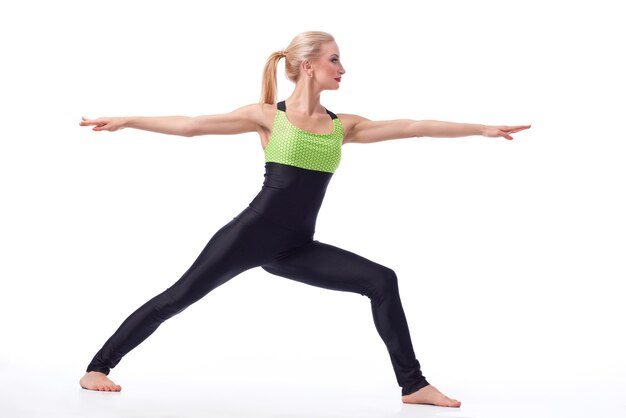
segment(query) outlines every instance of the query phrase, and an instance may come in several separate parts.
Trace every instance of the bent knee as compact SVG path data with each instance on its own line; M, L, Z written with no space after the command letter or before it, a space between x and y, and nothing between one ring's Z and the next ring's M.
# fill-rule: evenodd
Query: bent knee
M398 293L398 280L395 271L387 267L382 267L370 280L370 286L371 291L370 298L375 299L383 298L389 295L394 295Z
M386 292L392 291L396 292L398 288L398 279L395 271L390 268L385 267L382 271L380 278L381 285L380 285L382 289Z

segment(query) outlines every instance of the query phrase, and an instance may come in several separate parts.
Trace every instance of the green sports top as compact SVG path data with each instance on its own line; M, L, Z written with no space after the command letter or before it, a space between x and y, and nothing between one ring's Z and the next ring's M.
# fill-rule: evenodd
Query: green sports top
M287 118L285 101L277 103L277 109L272 131L270 138L265 148L265 162L272 162L294 166L304 169L334 173L339 165L341 157L341 148L344 136L343 128L340 119L333 113L326 110L333 122L333 131L328 134L318 134L305 131L291 124Z

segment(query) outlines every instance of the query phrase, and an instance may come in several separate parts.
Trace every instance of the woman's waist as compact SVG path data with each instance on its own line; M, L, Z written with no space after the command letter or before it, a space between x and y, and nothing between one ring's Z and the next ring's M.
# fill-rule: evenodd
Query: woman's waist
M332 173L310 170L279 163L269 162L265 165L266 170L263 186L261 190L249 205L253 210L273 222L298 231L303 230L310 231L314 230L316 219L326 192Z
M296 195L264 189L250 202L248 206L263 217L286 228L299 231L305 230L310 232L314 231L317 218L323 199L323 194L319 195L304 195L300 194Z

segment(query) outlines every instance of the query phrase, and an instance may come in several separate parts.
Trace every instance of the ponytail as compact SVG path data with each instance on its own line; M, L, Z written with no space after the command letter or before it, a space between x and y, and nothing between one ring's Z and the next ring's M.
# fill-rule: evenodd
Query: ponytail
M277 89L277 68L279 60L286 55L283 51L272 53L268 59L264 67L262 83L261 103L272 104L276 103Z

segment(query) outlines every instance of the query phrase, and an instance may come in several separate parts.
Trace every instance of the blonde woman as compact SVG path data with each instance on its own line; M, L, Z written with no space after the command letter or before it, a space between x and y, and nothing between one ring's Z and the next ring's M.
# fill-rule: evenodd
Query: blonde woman
M339 49L333 37L326 32L304 32L295 37L286 49L271 54L264 68L261 103L248 105L225 114L194 117L106 117L81 120L80 126L92 126L94 131L115 131L121 128L132 128L179 136L218 135L258 132L265 155L265 179L262 189L245 209L215 233L197 259L176 283L141 306L125 320L93 358L80 382L82 388L103 391L118 391L122 389L106 376L125 355L155 331L161 323L179 313L217 287L244 271L259 266L270 273L323 288L360 293L370 299L375 327L386 345L401 392L402 402L458 407L461 403L444 395L426 381L414 352L399 293L397 277L393 270L356 254L313 239L317 216L330 180L340 162L342 145L349 143L366 143L410 137L455 137L475 135L512 139L511 134L531 126L491 126L434 121L397 120L373 121L352 114L335 114L321 105L321 91L338 89L345 71L341 63ZM284 58L287 77L296 84L294 91L286 100L276 103L277 65Z

